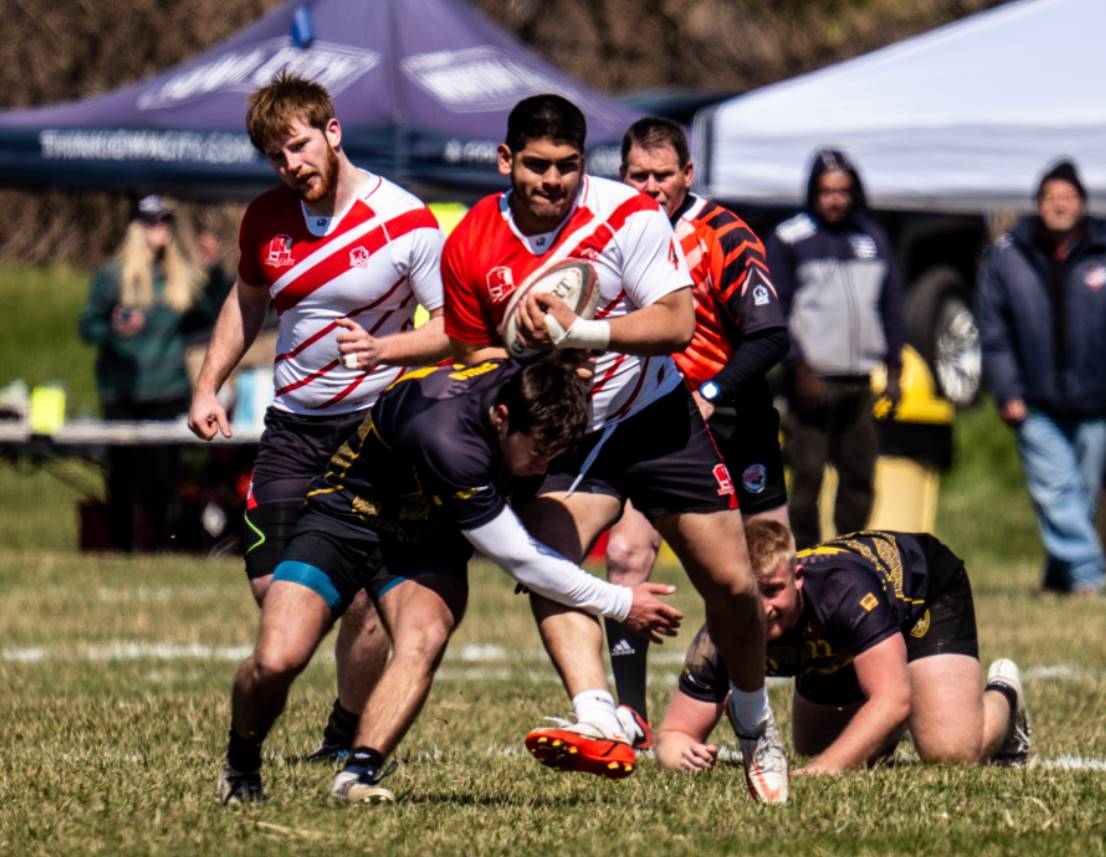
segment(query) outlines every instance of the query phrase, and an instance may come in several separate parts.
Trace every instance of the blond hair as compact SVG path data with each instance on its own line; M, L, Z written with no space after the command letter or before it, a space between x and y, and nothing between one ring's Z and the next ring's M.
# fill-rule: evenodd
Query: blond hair
M755 520L747 524L745 533L747 546L754 574L759 579L769 576L778 566L781 561L789 560L795 555L795 544L790 530L779 522L771 520Z
M161 264L165 277L165 287L160 299L155 298L153 286L154 253L149 246L146 237L146 227L137 219L130 223L117 253L121 268L120 287L120 303L125 306L148 308L158 302L166 305L178 312L185 312L193 305L200 290L202 274L196 261L190 234L185 224L177 220L172 227L170 239L164 250Z

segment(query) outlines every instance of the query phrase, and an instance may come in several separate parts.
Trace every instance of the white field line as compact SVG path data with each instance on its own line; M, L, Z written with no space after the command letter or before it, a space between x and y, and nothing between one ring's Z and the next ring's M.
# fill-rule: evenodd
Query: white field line
M1106 771L1106 759L1087 758L1065 754L1053 759L1030 759L1032 766L1058 770L1087 770Z
M1073 771L1078 770L1106 771L1106 759L1066 755L1062 755L1053 759L1031 758L1029 767L1036 769ZM429 751L420 752L412 756L409 761L417 763L424 762L439 762L451 758L457 758L471 751L442 750L435 748ZM528 756L523 746L502 746L490 745L483 750L482 754L489 757L512 758ZM722 762L737 764L741 764L741 751L735 746L724 744L719 747L718 759ZM646 754L639 754L639 759L643 755L652 758L652 752L647 750ZM914 757L913 764L922 764Z
M405 756L405 764L435 764L476 754L492 758L525 758L529 755L520 741L518 745L489 745L481 750L464 750L435 748ZM1078 771L1084 770L1106 771L1106 759L1067 755L1063 755L1050 759L1035 757L1030 759L1029 768L1043 770ZM62 759L73 762L80 762L94 758L101 761L110 760L114 762L137 763L143 761L143 756L134 753L100 747L92 751L70 751L62 754ZM723 744L719 747L718 760L724 763L741 764L741 754L737 747L729 744ZM269 758L278 763L284 760L283 754L278 753ZM652 757L651 750L639 754L639 759ZM921 764L915 757L905 760L913 764Z
M159 642L115 641L102 644L80 644L73 646L50 646L13 647L0 649L0 661L22 663L38 662L54 659L80 659L89 661L178 660L240 661L250 654L252 647L244 645L214 646L197 643L180 644ZM542 650L514 651L496 644L468 644L446 652L445 663L474 664L502 663L507 664L547 662L547 656ZM683 653L673 652L657 652L649 657L652 663L667 665L683 663ZM323 656L329 656L324 649Z
M253 646L241 645L214 646L205 644L128 641L116 641L102 644L80 644L73 646L44 646L0 648L0 662L29 664L57 660L99 662L119 662L149 660L162 661L192 660L239 663L251 653ZM513 651L499 644L467 644L446 652L444 666L438 671L438 679L442 681L506 680L542 684L557 681L543 650ZM1032 666L1023 670L1023 677L1030 681L1065 683L1101 679L1106 673L1066 664ZM677 667L683 663L683 651L653 651L648 655L651 666ZM790 679L771 679L771 685L786 684ZM323 649L322 658L333 660L333 652ZM670 677L662 674L659 678L667 684Z
M133 587L118 587L98 586L80 594L82 601L93 601L106 604L178 604L183 602L204 601L225 597L231 590L230 586L214 584L192 584L153 586L140 584ZM44 598L63 598L71 602L73 595L72 588L60 585L50 585L36 588L35 595ZM241 590L236 588L232 590L237 594Z

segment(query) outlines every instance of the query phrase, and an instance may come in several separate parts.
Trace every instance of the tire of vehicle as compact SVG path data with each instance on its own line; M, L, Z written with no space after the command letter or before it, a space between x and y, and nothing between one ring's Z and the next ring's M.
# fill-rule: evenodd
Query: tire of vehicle
M981 386L981 349L978 331L967 288L960 274L952 268L943 266L927 269L914 282L907 294L904 307L904 319L907 339L921 354L931 368L939 393L958 407L965 407L975 402L979 395Z

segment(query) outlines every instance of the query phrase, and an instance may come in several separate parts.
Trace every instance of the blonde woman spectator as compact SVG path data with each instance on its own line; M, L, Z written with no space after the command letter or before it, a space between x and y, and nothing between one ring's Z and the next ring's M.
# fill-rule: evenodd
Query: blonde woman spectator
M203 262L189 231L177 222L173 208L157 195L140 199L115 258L95 272L79 326L82 340L98 346L95 374L105 420L159 420L176 418L188 411L191 389L185 366L185 335L212 323L230 284L217 262L218 245L208 235L204 240ZM119 448L109 452L107 482L113 546L119 550L169 546L177 452L165 447Z

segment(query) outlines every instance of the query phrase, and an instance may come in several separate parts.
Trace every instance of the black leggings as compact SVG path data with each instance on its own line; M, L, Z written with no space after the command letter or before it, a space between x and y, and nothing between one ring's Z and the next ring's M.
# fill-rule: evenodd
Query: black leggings
M110 446L106 456L106 483L112 546L119 551L136 551L165 549L173 546L173 528L179 513L177 497L178 471L180 452L178 447L166 445ZM102 404L105 420L167 420L175 418L188 411L189 396L155 402L115 402Z

